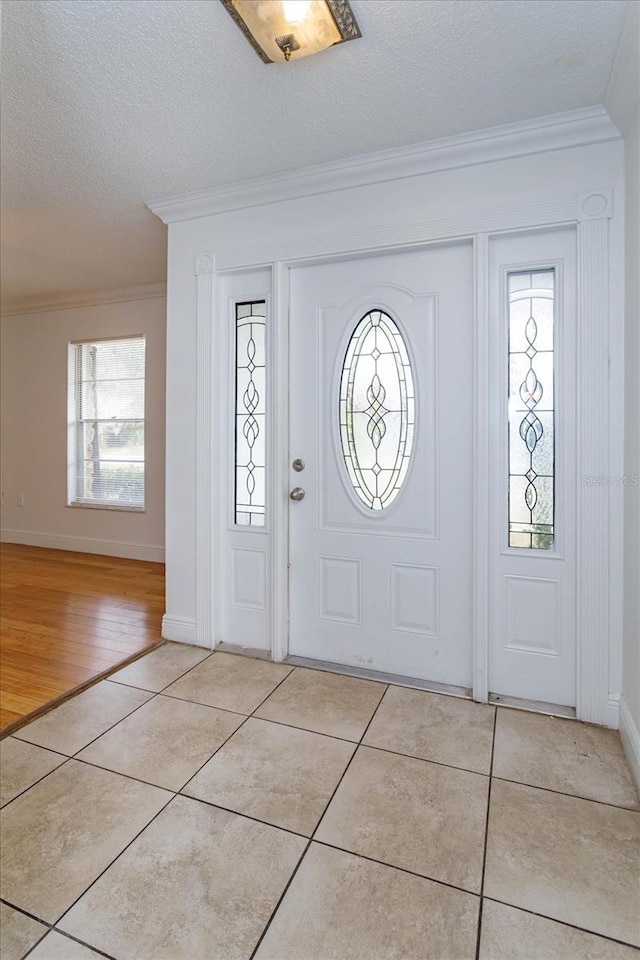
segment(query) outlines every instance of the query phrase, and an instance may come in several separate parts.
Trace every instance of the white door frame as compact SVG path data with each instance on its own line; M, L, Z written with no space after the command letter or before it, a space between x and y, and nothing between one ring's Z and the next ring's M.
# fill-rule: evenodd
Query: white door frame
M269 504L272 518L270 557L272 659L283 660L288 654L288 365L289 269L293 266L376 253L390 253L453 240L472 240L475 254L474 353L476 412L474 427L474 578L473 697L480 701L488 700L488 594L489 470L488 445L489 351L488 248L490 236L575 224L577 236L578 317L577 380L577 589L576 636L577 650L577 719L604 725L618 725L608 702L609 635L611 578L609 568L610 532L609 499L597 485L583 482L583 476L601 477L609 473L609 220L612 215L612 190L606 189L536 204L431 221L403 223L358 232L267 243L262 246L200 254L196 258L197 335L196 574L197 641L205 647L220 643L216 594L218 509L215 501L214 470L216 447L223 453L222 431L215 418L214 399L215 340L214 333L215 273L271 266L273 305L269 340L271 424L268 455L271 464Z

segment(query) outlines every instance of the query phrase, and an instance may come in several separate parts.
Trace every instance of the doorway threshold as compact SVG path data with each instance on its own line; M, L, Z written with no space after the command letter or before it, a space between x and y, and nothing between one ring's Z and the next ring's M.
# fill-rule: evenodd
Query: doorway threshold
M576 712L575 708L556 704L539 701L523 699L490 693L489 696L489 702L500 706L532 712L540 713L565 718L576 719Z
M260 648L255 648L224 642L220 642L214 649L215 652L227 653L247 657L253 659L258 659L270 661L272 660L270 651Z
M472 692L470 688L446 684L373 670L332 662L296 656L289 656L283 661L289 664L327 672L341 674L358 678L393 684L399 686L408 687L465 699L472 699Z
M373 681L381 682L469 700L473 700L471 688L447 684L332 662L296 656L288 656L283 662L291 665ZM497 706L577 720L575 708L546 702L525 699L490 693L488 702ZM216 651L257 659L272 661L270 651L223 642L216 647Z

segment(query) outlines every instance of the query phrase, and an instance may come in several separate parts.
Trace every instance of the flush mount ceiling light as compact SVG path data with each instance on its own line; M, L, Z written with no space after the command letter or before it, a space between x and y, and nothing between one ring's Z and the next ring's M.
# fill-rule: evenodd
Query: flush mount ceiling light
M361 34L348 0L220 0L264 63L270 63L300 59L345 41L358 38Z

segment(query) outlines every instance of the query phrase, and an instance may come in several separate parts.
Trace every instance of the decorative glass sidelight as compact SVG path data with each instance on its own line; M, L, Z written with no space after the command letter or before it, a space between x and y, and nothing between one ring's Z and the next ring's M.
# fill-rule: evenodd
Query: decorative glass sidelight
M266 450L265 420L266 406L266 344L265 339L266 301L236 303L235 311L236 315L235 406L235 524L250 526L264 526L266 497L265 482Z
M406 476L413 448L415 424L415 402L413 377L407 348L402 335L394 320L382 310L374 309L365 314L357 325L347 347L340 384L339 413L342 452L350 481L357 496L370 509L380 511L389 506L398 495Z
M554 404L554 312L555 270L545 270L508 273L509 381L508 432L509 450L509 547L551 549L554 544L554 463L555 441Z

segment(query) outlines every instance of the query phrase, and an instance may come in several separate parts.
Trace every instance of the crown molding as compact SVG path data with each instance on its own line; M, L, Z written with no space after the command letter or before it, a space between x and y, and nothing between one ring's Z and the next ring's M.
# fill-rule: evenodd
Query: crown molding
M110 304L122 302L161 298L166 298L166 283L158 282L111 289L104 291L98 291L78 293L68 293L25 299L2 305L1 316L14 316L56 311Z
M622 30L608 84L604 100L604 104L615 125L624 136L638 108L640 97L640 6L636 0L629 0L625 13Z
M279 202L479 164L618 139L621 135L602 105L482 130L458 136L317 165L301 169L224 185L207 190L147 202L148 208L166 224L267 204Z

